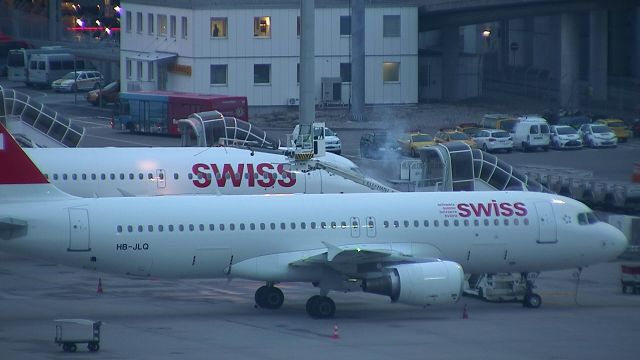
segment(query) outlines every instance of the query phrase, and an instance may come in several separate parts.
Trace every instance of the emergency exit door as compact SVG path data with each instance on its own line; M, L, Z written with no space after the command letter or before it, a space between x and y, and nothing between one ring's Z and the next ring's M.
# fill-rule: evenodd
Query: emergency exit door
M69 225L70 227L68 251L90 251L90 243L88 215L88 209L76 209L72 208L68 209L69 213Z

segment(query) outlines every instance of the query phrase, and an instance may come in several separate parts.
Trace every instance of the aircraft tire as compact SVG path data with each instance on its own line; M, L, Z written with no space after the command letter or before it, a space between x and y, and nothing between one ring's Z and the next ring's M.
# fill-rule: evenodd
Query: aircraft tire
M541 296L537 294L533 293L529 294L527 294L524 299L523 304L525 307L532 308L538 308L541 306L542 302Z
M266 295L268 290L268 286L262 286L256 290L254 298L255 300L256 305L257 305L262 308L265 308L266 299Z
M325 319L332 318L335 314L336 307L334 302L331 298L324 296L320 296L316 295L311 297L307 302L306 308L308 313L312 318L319 319Z
M271 309L279 309L282 305L284 301L284 294L279 288L271 286L272 287L267 287L263 297L264 301L264 308Z

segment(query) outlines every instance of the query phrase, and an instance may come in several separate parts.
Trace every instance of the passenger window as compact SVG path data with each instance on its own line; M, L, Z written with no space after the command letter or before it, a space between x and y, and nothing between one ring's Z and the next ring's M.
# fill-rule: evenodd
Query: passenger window
M139 173L138 178L139 176L139 180L143 180L144 179L144 175L141 173Z
M125 175L122 173L119 174L120 180L124 180L125 179Z
M408 220L404 220L403 223L405 228L408 228L410 223L409 222Z
M447 227L449 226L449 220L444 220L444 226Z
M169 232L173 232L174 230L174 225L168 225L168 228Z
M255 223L250 223L250 230L255 230L256 228Z
M139 233L140 232L143 232L143 227L142 225L138 225L137 229Z
M129 174L129 179L132 180L134 179L134 174L132 173Z
M311 222L310 224L310 228L313 229L317 228L316 227L316 223L315 222Z
M374 228L374 222L371 220L369 220L368 223L368 227L370 228Z
M188 174L188 179L191 180L193 180L193 174L191 173Z
M243 223L241 223L239 224L240 230L244 231L245 229L245 224Z
M306 229L306 223L304 222L303 221L300 225L302 230Z
M464 222L464 226L467 227L471 224L470 223L468 219L465 219Z
M479 226L479 220L478 219L474 219L474 226L477 226L475 227Z
M281 230L285 230L286 229L286 225L283 221L280 225Z
M209 224L209 231L214 231L215 229L215 228L214 224Z
M178 229L181 233L182 232L184 231L184 225L180 224L178 227Z
M341 226L343 229L347 228L347 225L345 221L343 221L341 222Z
M127 231L131 233L132 231L133 233L133 227L132 225L128 225L127 227Z
M222 231L226 230L225 229L225 228L224 224L220 224L219 226L219 230Z
M117 227L117 232L120 233L122 232L122 227L123 226L119 225Z
M153 179L153 174L152 173L148 173L148 179L151 180Z
M260 228L261 230L265 230L266 227L264 223L260 223Z
M234 231L235 229L235 224L231 223L230 225L229 223L229 229L230 231Z
M87 178L87 174L82 173L84 174L80 175L82 176L82 180L86 180Z
M77 174L73 173L75 174L72 174L72 178L73 180L77 180Z
M524 224L525 225L529 225L529 220L530 219L526 218L523 220Z
M399 227L399 223L396 219L394 222L394 227L397 228Z
M178 173L174 173L174 179L177 180L179 179L179 174Z
M485 226L489 226L489 220L488 219L484 219L484 224Z
M439 225L439 221L437 220L435 220L433 221L434 227L438 227Z
M290 224L290 228L293 230L295 230L296 226L295 222L291 222Z
M497 226L499 225L499 220L498 219L494 219L494 225Z
M148 225L148 232L153 232L153 225Z
M504 223L505 226L508 226L509 224L509 220L508 219L504 219L503 223Z
M337 223L334 221L331 222L331 227L332 229L336 229L337 227Z
M96 180L96 174L91 174L91 180Z
M200 224L199 226L199 230L202 231L206 230L205 229L205 228L204 224Z
M63 174L62 177L63 180L67 180L68 178L67 174Z
M58 180L58 174L53 174L53 178L54 180Z
M275 230L276 226L275 223L270 223L270 228L271 230Z
M459 220L455 219L454 222L454 226L458 227L459 225Z
M163 225L158 225L158 230L159 232L163 232L164 228Z
M326 229L327 227L326 228L326 223L325 222L321 222L321 229Z
M115 175L116 174L112 173L110 175L110 180L115 180Z
M519 226L519 221L516 217L514 220L513 218L513 224L517 226L518 224Z
M102 173L101 176L101 180L106 180L106 174Z
M423 224L425 228L426 227L429 227L429 222L428 220L424 220Z

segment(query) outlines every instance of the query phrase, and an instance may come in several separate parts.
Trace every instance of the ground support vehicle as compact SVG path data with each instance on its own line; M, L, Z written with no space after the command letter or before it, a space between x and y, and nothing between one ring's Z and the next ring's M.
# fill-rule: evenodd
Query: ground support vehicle
M525 116L518 118L519 120L510 131L514 147L520 148L524 152L538 148L540 148L545 151L548 151L550 142L550 129L548 124L545 119L535 116Z
M56 330L55 343L62 347L64 352L76 352L79 344L87 344L87 347L90 352L95 352L99 351L100 345L100 330L102 323L101 321L97 321L84 319L59 319L54 321L56 322Z
M640 266L621 265L621 278L622 292L626 294L627 293L640 294Z
M366 133L361 136L360 143L360 151L361 157L366 158L372 158L379 159L383 157L385 153L389 150L390 146L387 142L387 136L386 132L375 132L371 133Z
M534 285L533 283L537 275L534 273L527 274L515 273L496 273L494 274L471 274L468 278L467 282L468 286L463 292L467 295L476 296L484 300L492 302L522 302L523 306L533 308L537 308L541 306L541 297L533 292Z

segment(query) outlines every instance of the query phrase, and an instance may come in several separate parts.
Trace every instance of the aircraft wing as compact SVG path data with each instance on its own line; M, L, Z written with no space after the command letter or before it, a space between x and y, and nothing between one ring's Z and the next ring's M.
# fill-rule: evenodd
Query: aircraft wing
M25 221L13 218L2 218L0 221L0 239L4 240L8 240L17 237L26 235L27 231L27 222Z
M376 262L381 263L394 263L417 262L430 261L434 259L419 258L397 251L387 249L371 247L366 244L343 246L339 247L326 242L322 242L326 246L326 250L318 254L289 263L290 266L310 266L327 265L333 267L339 267L345 265L359 265Z

